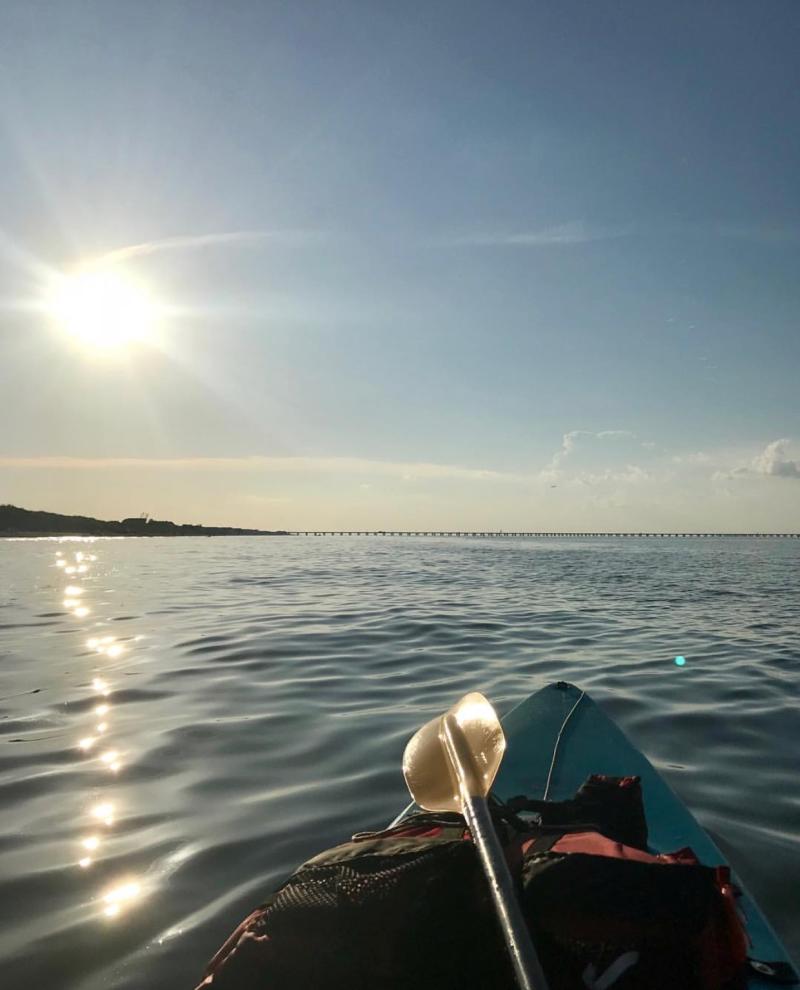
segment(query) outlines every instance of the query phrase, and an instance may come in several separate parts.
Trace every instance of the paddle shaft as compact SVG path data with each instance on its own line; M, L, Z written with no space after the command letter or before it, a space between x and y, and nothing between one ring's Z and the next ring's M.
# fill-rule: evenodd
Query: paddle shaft
M445 744L453 766L457 769L463 804L463 812L487 878L497 914L520 990L548 990L547 983L521 912L511 876L490 815L485 797L475 794L475 768L462 733L445 718L443 735Z

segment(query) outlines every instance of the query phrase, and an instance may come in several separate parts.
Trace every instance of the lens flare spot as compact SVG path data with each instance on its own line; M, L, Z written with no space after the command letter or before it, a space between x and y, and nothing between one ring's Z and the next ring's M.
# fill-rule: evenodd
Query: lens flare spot
M674 658L674 665L681 667L686 664L686 660L684 656L679 655Z
M84 751L89 751L97 740L93 737L85 737L80 740L78 744L80 749Z
M87 856L80 859L79 862L79 866L84 869L88 868L92 862L92 858Z
M82 846L86 849L90 851L96 850L99 847L100 841L99 837L93 835L82 840Z

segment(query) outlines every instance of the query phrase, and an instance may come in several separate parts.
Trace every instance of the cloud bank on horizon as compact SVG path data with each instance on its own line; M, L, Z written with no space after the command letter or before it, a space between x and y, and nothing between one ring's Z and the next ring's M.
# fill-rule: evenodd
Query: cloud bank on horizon
M284 528L408 528L455 527L439 516L445 505L462 517L462 528L491 528L492 512L485 499L498 499L512 523L495 527L510 529L585 528L652 529L641 521L654 516L662 520L661 529L749 530L735 503L749 506L758 484L771 486L759 494L770 507L772 524L758 527L770 531L795 531L796 493L785 479L800 480L800 462L789 457L791 441L785 438L771 442L755 454L726 450L671 455L628 430L571 430L563 435L561 445L545 467L520 472L420 462L394 462L348 457L268 456L159 458L147 457L0 457L0 467L15 476L21 502L31 503L38 474L61 480L56 489L82 491L81 476L108 488L124 491L128 479L151 477L175 492L223 480L225 491L222 501L236 522L255 526L265 511ZM685 507L701 499L709 514L697 513L695 527L686 525ZM112 515L125 516L132 511L128 500ZM69 504L69 511L87 513L86 504ZM391 506L387 520L381 501ZM361 514L357 523L352 515L354 508ZM644 464L630 460L638 453ZM431 512L440 521L430 524Z

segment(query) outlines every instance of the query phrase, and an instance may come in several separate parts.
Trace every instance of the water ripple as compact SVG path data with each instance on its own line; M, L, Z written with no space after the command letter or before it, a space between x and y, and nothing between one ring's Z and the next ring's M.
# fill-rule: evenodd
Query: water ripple
M572 679L588 689L647 753L732 857L792 951L800 954L798 775L800 760L800 544L776 541L418 540L340 539L0 541L9 589L0 626L4 663L0 671L0 848L6 865L0 883L0 962L8 985L34 981L41 990L132 990L193 985L205 962L235 923L301 860L357 830L385 823L406 801L399 760L412 731L466 690L484 690L503 710L551 679Z

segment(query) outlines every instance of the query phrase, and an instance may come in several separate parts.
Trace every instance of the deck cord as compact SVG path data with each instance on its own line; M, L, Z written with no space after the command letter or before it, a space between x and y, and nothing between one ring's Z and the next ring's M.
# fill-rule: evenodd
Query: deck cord
M547 800L559 745L565 728L578 705L585 695L585 691L582 690L579 696L562 723L556 738L543 796L543 800Z

